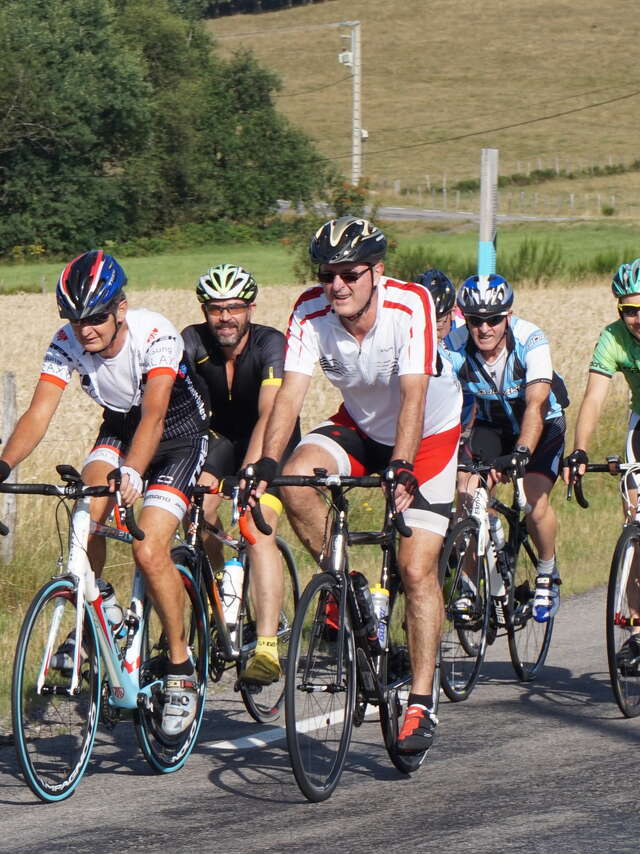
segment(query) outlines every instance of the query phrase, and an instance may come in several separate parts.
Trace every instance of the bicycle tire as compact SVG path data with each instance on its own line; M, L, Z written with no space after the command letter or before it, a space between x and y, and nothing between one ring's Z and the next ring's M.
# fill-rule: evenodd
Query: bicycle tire
M51 638L49 649L54 653L75 628L77 611L75 580L69 577L58 577L45 584L32 600L23 622L16 648L12 684L12 707L13 729L18 762L28 785L37 797L46 802L62 801L73 793L82 778L91 754L99 718L101 675L97 639L92 619L85 614L82 643L85 657L81 664L81 678L77 694L60 693L71 686L71 672L54 669L48 660L44 673L44 690L38 693L36 685L41 669L54 614L59 621L55 637Z
M440 670L442 689L451 702L459 702L467 699L476 683L486 653L488 624L490 607L489 588L489 576L486 557L478 555L478 524L473 518L467 518L456 524L449 532L443 545L440 560L440 577L443 581L444 619L440 647Z
M411 686L411 668L406 628L404 592L400 589L395 594L390 602L388 629L388 647L385 666L387 682L386 697L380 708L380 721L385 747L394 766L402 773L409 774L416 772L425 760L428 750L415 754L403 754L396 749L401 720L406 709ZM432 688L433 712L437 714L440 690L440 668L438 655L436 663Z
M615 658L624 644L631 635L631 628L623 624L631 615L631 608L629 602L630 577L634 557L640 556L640 526L634 523L624 528L617 542L612 560L608 586L606 612L606 631L608 664L613 693L618 706L625 717L631 718L640 715L640 675L622 673ZM638 611L637 602L634 610Z
M278 654L282 669L285 673L293 621L300 596L297 570L294 558L287 543L279 537L275 540L283 562L284 584L284 593L283 606L280 612L277 634L278 642ZM285 697L284 683L282 679L277 682L259 687L250 687L241 683L240 691L246 710L253 719L260 723L271 723L279 717ZM247 649L249 639L251 651L255 648L255 642L257 635L255 611L249 591L250 571L246 565L243 586L244 614L242 632L243 650ZM238 676L247 658L245 653L237 663Z
M327 606L339 601L340 592L336 578L328 573L319 573L312 578L301 596L292 629L287 666L285 715L288 750L292 767L298 786L307 799L313 802L320 802L330 797L340 779L349 747L352 732L356 693L356 671L354 638L348 614L344 626L336 628L327 622ZM338 650L341 631L343 644L342 678L337 682Z
M541 623L533 619L533 602L535 594L537 571L537 556L529 537L520 544L515 554L513 574L508 597L507 635L511 661L517 676L523 682L533 681L538 675L546 660L553 630L554 619Z
M142 752L153 769L160 773L169 773L177 770L183 766L196 743L204 711L208 670L209 638L207 613L203 603L201 591L187 567L178 563L177 568L185 588L184 613L185 633L195 668L198 686L198 699L195 719L189 728L177 737L166 736L161 729L163 706L162 690L159 683L152 692L148 703L140 702L134 718L135 730ZM148 596L144 598L140 677L140 688L162 679L166 672L168 661L168 645L159 619Z

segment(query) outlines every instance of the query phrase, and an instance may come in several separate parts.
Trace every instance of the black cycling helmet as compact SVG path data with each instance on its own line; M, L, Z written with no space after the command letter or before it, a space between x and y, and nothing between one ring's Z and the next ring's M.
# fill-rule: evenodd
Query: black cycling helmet
M455 288L453 284L445 274L439 270L435 269L429 269L417 278L417 282L428 289L432 297L435 306L436 318L440 319L454 308L456 296Z
M387 242L383 233L375 226L365 219L352 216L345 216L326 222L316 233L310 242L309 253L313 264L335 264L346 262L376 264L384 257L387 247Z
M110 310L124 298L123 289L127 282L127 278L125 272L115 259L101 250L92 250L77 257L66 266L60 275L56 290L56 297L60 316L68 320L77 321L98 313Z

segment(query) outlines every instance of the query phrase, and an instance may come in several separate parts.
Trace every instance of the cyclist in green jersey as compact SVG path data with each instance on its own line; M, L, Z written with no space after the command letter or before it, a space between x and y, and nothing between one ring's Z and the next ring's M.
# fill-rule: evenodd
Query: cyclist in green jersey
M588 460L587 451L591 437L597 425L609 389L611 377L619 370L623 374L631 392L631 405L626 444L626 457L629 462L640 461L640 257L633 262L621 265L613 277L612 290L617 300L619 319L605 327L601 332L590 363L588 381L576 423L573 453L566 459L563 471L564 480L568 484L571 477L571 469L577 467L578 477L584 474ZM640 673L640 626L618 653L619 664L628 670L635 665ZM638 589L634 597L628 594L633 616L640 616L640 585L636 585ZM635 493L630 496L635 506ZM633 486L638 487L634 479Z

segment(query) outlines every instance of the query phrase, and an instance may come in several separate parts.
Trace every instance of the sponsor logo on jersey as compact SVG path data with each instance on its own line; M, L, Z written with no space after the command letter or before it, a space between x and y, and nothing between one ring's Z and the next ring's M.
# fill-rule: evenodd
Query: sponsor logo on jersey
M149 334L146 340L147 344L151 343L155 338L158 333L158 328L154 328Z
M68 340L68 337L64 330L65 329L60 329L57 334L56 336L56 340L60 341L64 341Z

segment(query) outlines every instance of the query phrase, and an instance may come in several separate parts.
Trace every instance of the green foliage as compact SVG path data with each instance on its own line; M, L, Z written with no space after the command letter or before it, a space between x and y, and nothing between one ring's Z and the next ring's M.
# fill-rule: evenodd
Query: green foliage
M540 241L526 237L520 244L514 253L501 255L499 261L499 271L509 282L524 279L538 283L558 275L563 269L564 264L561 249L559 245L550 241Z
M453 253L428 245L404 249L397 249L389 254L386 267L390 274L403 281L415 281L417 277L427 269L440 269L454 282L460 282L476 272L475 258Z
M5 0L0 11L0 214L0 254L8 254L14 246L42 245L50 253L69 252L155 233L176 223L201 222L222 218L263 222L273 210L278 197L307 201L324 183L324 170L309 140L276 112L272 96L280 84L275 76L259 67L250 54L242 53L225 62L218 60L201 25L187 18L187 2L179 15L162 0Z

